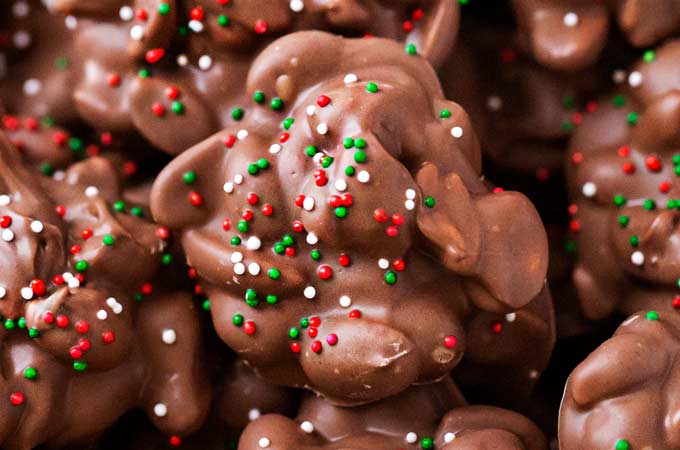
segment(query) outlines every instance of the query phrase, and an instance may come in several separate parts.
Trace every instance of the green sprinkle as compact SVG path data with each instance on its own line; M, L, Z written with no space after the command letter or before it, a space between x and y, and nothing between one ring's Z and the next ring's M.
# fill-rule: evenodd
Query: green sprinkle
M125 202L121 200L118 201L117 201L113 204L114 210L115 210L118 212L124 212L126 207Z
M341 218L345 218L347 215L348 211L346 207L342 206L335 208L335 213L336 217Z
M102 238L102 243L107 246L111 246L115 243L115 239L112 235L108 234Z
M321 254L319 250L315 249L314 249L310 252L310 256L313 260L317 261L321 259Z
M433 208L435 205L435 200L434 198L430 196L426 196L424 199L424 203L426 207L431 208Z
M565 244L565 250L569 253L571 254L575 252L576 250L576 242L572 240L568 240Z
M295 241L293 237L289 234L285 234L282 239L283 244L286 246L291 246L295 244Z
M658 312L651 310L653 311L648 311L645 316L647 320L654 321L655 321L659 320L659 316Z
M272 110L278 111L282 109L284 105L282 100L280 98L276 97L277 98L273 98L270 103L270 106Z
M84 146L83 147L83 142L80 138L74 137L73 137L69 139L68 144L69 148L74 152L80 152L83 150Z
M4 321L4 325L5 329L9 331L14 329L16 326L16 324L14 320L9 318Z
M20 317L17 322L18 327L22 329L26 328L26 321L25 317Z
M231 245L233 246L237 246L241 244L241 238L237 236L233 236L230 241Z
M321 165L323 168L327 168L331 166L334 161L334 158L330 157L331 156L326 155L321 162Z
M237 226L237 230L243 233L247 232L249 227L248 228L248 223L244 220L242 220L238 222Z
M76 262L75 267L75 269L79 272L83 272L87 270L89 265L87 261L83 260Z
M143 215L143 211L141 207L132 207L130 210L130 214L137 217L142 217Z
M637 247L639 244L639 238L637 235L633 235L629 238L629 242L632 247Z
M421 440L420 445L423 450L430 450L434 448L434 442L432 438L430 437L425 437Z
M149 78L150 76L150 72L148 69L144 68L140 70L139 69L138 76L141 78Z
M361 150L359 150L354 153L354 161L358 163L363 163L365 162L367 157L365 152Z
M171 264L173 260L173 257L171 253L166 253L162 255L161 259L161 263L166 266Z
M677 176L680 176L680 165L674 167L674 171Z
M174 101L172 104L171 108L173 112L177 115L182 115L184 112L184 106L182 102L180 101Z
M295 120L291 117L289 117L283 120L283 126L285 130L289 130L290 128L293 124Z
M223 15L219 15L217 21L218 25L225 27L229 25L230 21L230 20L227 16Z
M179 35L182 36L187 36L189 31L187 26L185 25L180 25L177 30Z
M240 326L243 324L244 320L244 319L243 315L239 314L234 314L232 317L232 323L236 326Z
M442 109L439 115L439 117L443 119L450 118L452 114L450 110L446 109Z
M638 120L638 116L639 116L637 112L629 112L627 116L627 121L629 125L633 126L637 124Z
M561 129L565 132L571 132L573 129L574 128L572 122L568 120L566 121L564 121L561 125Z
M35 380L37 377L38 373L36 369L32 367L27 367L24 371L24 377L29 380Z
M363 138L357 138L354 143L355 147L359 149L361 149L365 148L367 144L365 139Z
M135 294L135 299L137 302L141 302L144 298L143 294L142 293L139 293Z
M349 149L353 147L354 145L354 139L350 137L347 137L343 139L343 145L345 149Z
M575 104L575 100L573 96L568 95L568 96L563 97L562 102L563 107L566 109L570 109L574 108Z
M355 168L352 166L350 165L345 168L345 175L346 175L350 177L354 176L356 172Z
M623 107L626 103L626 98L623 94L618 94L613 97L613 105L616 107Z
M289 337L289 338L294 340L299 338L300 334L300 332L298 328L296 327L291 327L288 333Z
M245 296L246 301L251 300L253 300L257 298L257 294L255 290L250 288L249 287L246 291Z
M259 172L259 168L256 163L252 163L248 165L247 170L250 175L257 175Z
M187 171L189 172L185 172L183 176L183 180L185 184L192 184L196 181L197 177L195 172L193 171Z
M267 159L263 158L259 158L261 159L258 159L257 164L258 168L263 169L263 170L268 168L269 167L269 163Z
M239 121L243 118L244 114L244 110L241 108L234 108L233 110L232 108L231 115L232 119Z
M300 324L302 328L307 328L309 325L309 319L307 318L303 318L300 320Z
M266 296L266 302L269 304L276 304L278 301L278 296L270 294Z
M654 61L655 59L655 52L652 50L648 50L644 52L643 56L643 60L648 63L650 63Z
M316 147L312 145L311 145L307 147L306 146L305 152L307 156L312 157L318 153L318 151Z
M265 101L265 96L264 92L260 91L256 91L253 96L253 99L256 103L261 104Z
M281 242L276 242L274 245L273 249L276 254L283 254L285 251L285 245Z
M158 10L159 14L164 15L165 15L169 14L170 10L170 5L167 3L161 3L159 6Z
M210 301L209 299L205 299L202 303L202 309L205 311L210 311L211 307Z
M614 203L616 206L621 207L625 205L627 200L626 199L623 195L618 194L614 196Z
M669 201L668 199L667 206L666 204L667 209L676 209L678 206L678 201L674 199L670 199Z
M87 368L87 363L83 361L74 361L73 364L73 368L75 371L82 372L86 370Z
M30 328L28 332L29 336L29 337L34 339L38 337L39 337L40 333L38 329L34 328Z
M370 93L374 93L378 92L379 89L377 84L374 82L368 82L366 86L366 91Z
M397 280L397 276L395 272L393 271L389 271L385 273L385 282L390 285L394 285L395 284Z
M619 225L622 227L627 227L630 222L630 220L629 216L624 215L620 215L618 219Z
M406 45L405 50L407 54L412 55L416 55L417 53L417 49L415 45L416 44L410 43Z
M55 67L60 70L64 70L68 68L70 66L70 62L69 59L63 56L59 56L55 58L54 63Z
M674 166L680 165L680 154L674 154L672 158L672 162Z
M54 171L53 167L50 163L46 162L40 165L39 169L41 173L48 176L52 175Z
M268 272L268 276L273 280L277 280L281 277L281 273L279 269L275 268L271 268Z
M646 199L644 202L643 207L644 209L649 210L653 210L656 208L656 204L654 200L652 199Z

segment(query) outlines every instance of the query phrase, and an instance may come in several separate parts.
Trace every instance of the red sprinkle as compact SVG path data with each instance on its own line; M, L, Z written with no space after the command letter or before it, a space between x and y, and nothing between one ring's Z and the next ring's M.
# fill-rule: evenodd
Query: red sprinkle
M445 336L444 341L444 346L447 348L451 348L455 347L457 342L456 337L452 335L447 335L449 336Z
M314 338L318 335L318 328L314 327L309 327L307 331L309 337Z
M52 324L54 321L54 315L51 311L47 311L43 314L42 318L45 324Z
M294 231L300 233L304 231L304 226L302 222L298 220L296 220L292 223L292 227Z
M494 334L500 334L502 330L502 324L499 322L494 322L491 327Z
M311 350L315 353L317 353L321 352L322 348L322 344L320 341L316 340L317 341L312 342L311 346Z
M163 226L159 226L156 230L156 236L161 239L163 240L167 240L169 238L170 234L169 230L167 227Z
M234 145L237 139L235 135L230 134L225 137L223 142L224 142L225 147L230 148Z
M161 103L157 102L156 102L154 103L153 103L151 108L152 112L155 116L161 117L164 116L165 112L165 108Z
M5 228L6 228L10 227L12 223L12 219L10 216L6 215L0 217L0 227Z
M388 226L386 230L387 235L391 237L396 237L398 234L398 228L395 226Z
M110 344L114 342L115 340L115 334L111 331L106 331L102 333L102 341L106 344Z
M376 221L381 223L387 221L387 215L383 209L376 209L373 214Z
M178 436L171 436L169 439L169 444L172 446L178 447L181 446L182 442L181 438Z
M79 347L78 346L74 346L70 348L69 353L72 358L77 360L81 358L83 354L83 350Z
M623 165L623 171L624 173L629 175L635 172L635 167L633 163L629 162L625 162Z
M225 231L229 231L231 228L231 223L230 219L225 219L222 224L222 226Z
M266 32L268 27L266 22L261 19L257 19L254 26L254 31L258 34L262 34Z
M248 204L252 205L256 205L259 201L259 196L258 198L257 194L250 192L252 193L248 193L247 196L246 201L247 199Z
M664 181L660 183L659 188L660 192L663 193L668 193L670 190L670 184L668 181Z
M76 323L76 331L81 334L86 334L89 330L89 324L86 320L81 320Z
M350 260L349 256L343 253L339 255L338 262L341 266L345 267L349 266L350 262Z
M254 322L250 321L246 321L243 325L243 329L244 331L247 335L251 335L255 334L256 330L256 326Z
M261 209L262 214L266 216L271 216L273 212L273 208L271 204L264 204Z
M291 351L295 353L300 353L301 349L300 343L298 342L292 342L290 346Z
M120 86L121 78L119 74L114 72L114 73L109 74L107 78L107 84L111 87L116 87Z
M661 163L660 159L656 156L649 156L645 159L645 163L649 171L656 172L662 171L661 170Z
M79 340L78 346L81 350L86 351L90 349L91 345L90 341L88 340L89 339L83 338Z
M329 334L326 338L326 342L330 345L332 346L337 344L338 340L338 338L336 334L332 333L333 334Z
M358 310L356 309L349 312L349 318L353 319L357 319L361 317L361 312Z
M321 323L321 319L317 316L313 316L309 318L309 326L312 327L319 327Z
M81 233L83 239L87 240L93 236L93 232L91 229L87 228L85 229L83 229Z
M151 49L146 52L145 58L148 63L153 64L157 62L164 56L165 52L166 51L162 48L154 48L156 49Z
M192 206L198 207L202 205L203 205L203 198L199 193L195 192L190 192L189 197L189 202L190 202Z
M204 16L204 12L203 8L199 7L195 7L191 9L190 14L190 18L194 20L201 21L203 20Z
M15 406L19 406L24 403L25 398L23 393L18 391L13 393L10 396L10 400L11 404Z
M406 265L405 266L405 261L401 259L398 259L393 262L393 267L398 271L402 271L405 269Z
M331 100L328 96L324 95L320 95L317 99L317 103L320 107L324 107L330 104Z
M56 317L56 325L60 328L64 328L68 326L69 325L69 321L68 317L62 314L61 314Z

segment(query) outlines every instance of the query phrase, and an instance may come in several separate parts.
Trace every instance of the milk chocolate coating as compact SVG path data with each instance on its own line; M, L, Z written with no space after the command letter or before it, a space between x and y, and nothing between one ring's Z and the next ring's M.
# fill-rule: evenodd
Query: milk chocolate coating
M283 37L261 53L248 74L248 94L261 90L267 99L279 97L285 105L280 112L263 105L237 126L225 129L179 156L161 172L153 187L151 207L157 221L179 231L188 262L195 268L212 303L213 324L221 338L264 377L282 384L310 388L338 404L361 404L395 394L414 383L432 382L446 375L468 350L481 355L496 328L503 338L482 363L524 372L522 384L531 385L530 371L543 369L552 346L552 311L547 297L547 310L535 315L532 301L545 287L547 245L544 230L532 205L518 192L490 193L481 179L479 145L466 113L456 104L445 100L433 71L422 58L406 54L400 44L380 39L346 39L319 32L302 32ZM548 350L503 359L538 328ZM523 319L498 329L488 316L517 312ZM300 325L303 318L310 318L311 329Z
M572 0L565 1L546 0L512 0L520 36L525 46L541 64L552 69L570 71L583 69L591 65L597 60L606 44L610 27L613 20L632 45L641 48L652 46L665 38L676 35L680 30L680 2L676 0Z
M256 450L262 448L269 448L278 450L323 448L336 449L395 449L435 448L440 449L524 449L541 450L547 448L544 436L532 422L517 413L497 408L482 406L461 406L465 403L449 380L432 385L413 387L396 396L368 405L351 408L333 406L321 399L310 396L304 401L295 421L278 415L266 415L252 423L245 429L239 442L239 450Z
M76 107L83 119L96 128L128 133L135 130L157 147L171 154L177 154L233 123L232 110L239 107L249 115L253 105L252 98L244 96L246 74L257 53L279 35L303 29L329 30L351 36L368 34L392 38L408 43L435 63L442 63L455 43L459 19L459 6L457 0L348 0L342 1L308 0L298 3L304 7L298 12L296 3L289 0L257 0L219 3L213 0L186 2L135 1L131 11L145 10L147 17L119 19L119 10L127 2L115 1L98 2L96 6L89 0L52 0L47 3L53 10L90 18L95 22L84 21L76 33L75 47L82 60L82 71L76 78L73 94ZM188 23L188 37L176 35L175 29ZM138 74L142 68L150 69L150 76L142 77ZM161 3L169 5L167 14L160 13ZM167 94L169 86L177 90L175 96ZM171 109L181 103L181 112Z
M570 189L577 208L573 219L577 227L577 259L574 278L584 313L591 319L604 318L616 311L629 314L642 309L670 310L680 306L678 285L680 261L677 246L678 188L676 171L677 149L680 142L676 124L680 117L680 85L675 67L680 54L680 41L672 41L657 49L652 62L641 61L633 66L629 73L629 83L616 89L613 94L600 101L597 110L586 117L571 141L568 165Z
M559 437L561 450L629 448L634 449L652 448L661 450L678 448L680 441L677 426L678 345L680 334L680 319L675 312L651 312L636 313L625 321L618 329L612 338L605 342L574 370L567 384L560 412Z
M209 405L210 387L204 381L200 326L191 295L158 288L152 292L161 254L166 244L156 236L156 226L137 217L113 210L108 203L120 195L120 184L110 162L95 157L69 168L60 179L48 178L24 166L19 152L2 133L0 139L1 243L3 257L0 261L0 312L4 321L0 342L2 352L0 386L0 445L8 449L29 449L41 444L53 447L90 442L127 410L141 406L152 416L154 424L167 433L184 434L197 429L205 417ZM133 297L141 290L142 304Z

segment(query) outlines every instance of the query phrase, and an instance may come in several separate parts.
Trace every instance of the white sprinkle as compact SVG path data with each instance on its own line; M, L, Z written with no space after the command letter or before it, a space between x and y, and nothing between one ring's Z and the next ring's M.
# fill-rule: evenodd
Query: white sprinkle
M250 410L249 409L248 416L249 421L253 421L258 419L261 415L261 413L258 409L254 408Z
M136 41L140 41L143 39L145 30L143 26L138 24L131 27L129 32L131 39L132 39Z
M73 277L73 275L69 272L64 272L62 275L62 276L66 282L70 281Z
M93 186L88 186L85 190L85 194L86 196L91 198L96 196L99 194L99 190L97 187Z
M457 126L456 126L451 129L451 134L454 138L458 138L462 137L463 133L463 129L461 127Z
M111 309L112 308L117 304L118 304L117 300L113 297L109 297L106 301L107 307L108 305Z
M162 342L168 345L171 345L175 343L177 338L175 330L171 329L164 329L162 333Z
M334 184L335 189L341 192L345 191L347 188L347 182L343 179L337 179Z
M408 432L405 437L406 442L410 444L413 444L417 442L418 437L416 433L414 432Z
M123 310L123 306L120 304L116 304L112 309L113 313L117 315L119 315L121 314ZM75 281L79 281L78 280L74 278Z
M21 297L26 300L29 300L33 298L33 290L29 287L22 287L20 291Z
M597 191L597 186L592 182L585 182L582 188L582 192L585 197L590 198L591 198L596 195Z
M231 182L225 182L223 186L223 190L227 193L232 193L234 189L234 184Z
M261 269L259 264L255 262L253 262L248 265L248 271L251 275L256 276L260 274Z
M246 269L245 265L242 263L238 263L234 265L234 272L238 275L242 275L245 273Z
M301 12L304 8L304 4L302 0L291 0L290 3L290 9L294 12Z
M188 63L188 57L184 54L180 54L179 56L178 54L176 61L179 66L182 67L186 66Z
M564 15L563 20L564 25L568 27L575 27L579 22L579 18L577 14L573 12L568 12L568 13Z
M490 110L495 111L499 111L502 107L503 106L503 102L502 98L496 95L492 95L494 96L489 96L487 100L487 105Z
M31 222L30 226L31 230L35 233L40 233L43 231L44 227L43 223L37 220L35 220Z
M188 24L188 26L192 31L196 33L200 33L204 30L204 26L202 22L195 20L190 20Z
M413 200L416 198L416 191L413 189L407 189L405 192L406 199Z
M507 322L513 322L516 320L517 314L514 312L504 315Z
M309 434L313 433L314 431L314 425L309 421L303 421L300 425L301 430L306 433Z
M239 140L243 140L247 138L249 134L247 130L246 129L242 129L237 132L237 137Z
M346 295L342 295L339 300L339 304L344 308L349 308L347 307L351 306L352 302L350 297Z
M233 180L235 184L239 185L243 182L244 178L243 175L239 174L236 174L233 179Z
M108 316L108 312L102 309L101 309L96 313L96 317L100 320L106 320Z
M308 197L310 196L306 197L305 198L303 202L303 207L306 211L310 211L314 209L315 203L315 201L313 197Z
M77 18L71 15L67 15L65 19L65 25L69 30L73 30L77 27L78 23Z
M261 248L261 241L258 237L254 236L250 236L252 237L249 237L246 243L246 245L247 249L252 250L257 250Z
M62 170L56 170L53 175L53 179L57 181L62 181L65 177L65 172Z
M11 198L9 195L3 194L4 195L0 195L0 206L6 206L10 204L11 202Z
M4 287L0 286L0 299L5 297L6 295L6 289Z
M453 441L456 437L455 433L450 432L446 432L444 436L444 441L445 443L449 443Z
M17 18L22 18L26 17L29 13L30 9L28 4L24 1L16 1L12 6L12 14Z
M311 232L306 236L306 242L311 245L315 245L319 240L315 233Z
M208 55L203 55L199 58L198 63L198 65L201 70L205 71L209 70L212 66L213 60L212 62L212 58Z
M306 109L306 114L309 116L313 116L316 112L316 106L312 105L309 105Z
M412 200L406 200L404 204L405 208L408 210L413 210L415 207L415 202Z
M78 288L80 286L80 282L76 277L72 277L67 283L69 288L74 289ZM114 312L115 314L115 309Z
M237 252L232 253L231 258L231 262L234 263L238 263L243 261L243 255L241 252L235 251Z
M637 266L641 266L644 264L645 258L644 254L640 251L634 251L631 256L631 263Z
M642 74L638 71L634 71L629 74L628 78L628 82L631 87L638 87L642 84L643 78Z
M167 414L167 407L165 404L161 403L157 403L154 407L153 411L156 416L161 417L165 417Z
M0 235L0 236L4 241L9 242L13 241L15 236L13 231L8 229L4 229Z
M613 78L614 83L619 84L623 82L626 78L626 76L625 71L618 69L620 70L615 70L612 75L612 80Z
M125 21L129 21L133 19L134 17L134 13L133 9L129 6L124 6L120 8L119 12L119 16L121 20Z
M325 157L325 154L321 152L317 152L313 157L313 161L317 164L321 164L322 159Z
M303 293L304 297L308 299L313 299L316 295L316 289L312 286L308 286L304 289Z
M272 154L277 154L281 151L282 147L280 144L272 144L269 149L269 153Z
M261 448L267 448L270 446L271 442L268 438L264 437L261 437L258 442L258 446Z
M23 87L23 91L25 95L29 96L33 96L37 94L41 91L42 87L41 81L35 78L29 78L24 82Z
M362 183L366 183L370 180L370 176L369 172L365 171L360 171L357 176L358 181Z
M388 260L384 258L380 258L378 261L378 264L379 268L384 269L382 270L389 268L389 262Z
M539 374L539 372L535 370L531 370L529 373L529 377L530 379L534 379L538 378Z
M327 134L328 130L328 125L325 123L321 123L316 127L317 133L323 135Z
M26 31L20 30L15 33L12 38L13 43L16 48L20 49L24 49L28 47L31 43L32 39L30 34Z
M344 76L344 82L346 85L354 83L358 81L358 78L356 74L351 73Z

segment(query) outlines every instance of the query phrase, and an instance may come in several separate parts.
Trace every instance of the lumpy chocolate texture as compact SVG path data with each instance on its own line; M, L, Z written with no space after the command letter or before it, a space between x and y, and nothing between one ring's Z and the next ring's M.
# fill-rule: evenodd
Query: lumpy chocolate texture
M0 390L0 445L9 449L32 448L41 444L54 447L87 442L95 438L127 410L138 407L145 409L156 426L168 433L184 434L197 429L206 415L209 403L209 385L202 382L201 331L192 296L178 291L152 288L165 244L156 234L156 226L137 217L113 209L110 203L120 195L119 181L109 162L98 157L76 164L56 178L42 176L25 166L18 151L2 133L0 139L0 237L3 257L0 261L0 309L4 325L0 332L1 365ZM140 304L134 299L137 292L144 301Z
M549 68L569 71L582 69L594 63L600 55L607 42L610 27L613 20L632 45L641 48L652 46L665 38L676 35L680 30L680 3L676 0L573 0L566 1L545 0L513 0L520 37L525 47L532 52L537 60Z
M138 133L155 146L172 154L177 154L250 113L254 100L244 96L244 81L251 63L259 51L280 35L303 29L323 29L350 36L373 35L397 39L437 64L442 63L455 43L459 19L459 6L457 0L385 0L311 1L269 0L226 2L199 0L193 2L149 0L126 1L50 0L46 4L52 11L70 15L66 22L73 30L63 30L58 39L53 38L51 23L56 22L55 28L64 28L63 18L51 16L42 10L35 13L35 22L29 14L24 21L36 24L33 53L38 63L9 64L12 83L7 84L7 92L0 90L0 97L11 113L24 115L56 113L57 105L97 129L113 132L123 136ZM70 61L66 70L54 68L46 54L68 54L59 62ZM30 96L17 95L15 81L27 81L32 93L40 86L40 92ZM44 103L57 94L62 101L50 101L49 108L33 108L36 101ZM42 27L37 24L44 19L48 23ZM30 76L22 73L24 65Z
M677 427L677 411L678 353L680 334L680 319L674 311L662 312L649 311L637 313L629 318L621 325L612 338L605 342L574 370L568 381L560 413L559 436L560 448L564 450L628 448L652 448L661 450L678 448L680 444Z
M464 406L465 402L450 381L446 380L433 385L414 387L396 396L368 405L351 408L344 408L331 405L320 398L306 397L295 420L278 415L266 415L252 423L245 429L239 442L239 450L253 450L268 448L278 450L301 449L406 449L425 448L454 450L471 449L509 449L543 450L547 448L545 438L539 429L528 419L516 413L498 408L482 406Z
M553 341L552 308L545 286L547 241L536 211L524 196L513 192L490 193L481 179L479 144L466 114L457 104L445 100L434 73L421 57L406 54L400 44L380 39L346 39L319 32L301 32L281 38L260 54L248 74L247 91L282 103L276 111L265 105L253 110L248 119L218 133L176 158L157 178L152 194L152 211L157 221L179 231L188 262L195 268L210 299L213 322L220 337L263 376L283 384L311 388L337 404L361 404L395 394L412 384L435 381L449 372L468 351L480 365L497 370L497 376L525 387L545 366ZM532 302L541 293L543 300Z
M622 84L610 95L600 100L596 111L586 116L571 140L568 167L570 188L575 204L572 209L578 247L574 279L584 313L591 319L603 318L617 311L629 314L642 309L671 310L680 306L678 280L680 276L677 242L678 200L678 178L680 159L677 151L680 140L677 125L680 115L680 85L675 67L680 54L680 41L670 41L630 69L626 83Z

